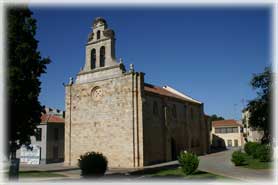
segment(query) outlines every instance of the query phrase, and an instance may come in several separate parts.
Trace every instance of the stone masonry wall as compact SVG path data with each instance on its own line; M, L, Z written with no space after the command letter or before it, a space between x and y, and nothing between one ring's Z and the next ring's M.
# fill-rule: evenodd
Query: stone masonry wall
M140 121L143 117L138 114L138 119L134 117L134 93L132 90L134 83L132 86L133 74L123 74L122 76L95 82L80 84L76 84L66 87L66 107L65 130L65 164L76 165L80 155L90 151L102 152L108 159L108 167L135 167L135 158L134 153L137 153L134 145L139 146L134 140L134 124L135 119ZM142 127L136 126L138 134L142 132ZM95 96L94 93L96 88L101 90L98 91L99 95ZM139 151L139 155L143 158L143 156ZM138 141L142 143L142 138ZM143 150L141 146L139 150Z
M204 154L207 150L205 142L208 138L204 139L205 133L201 133L206 129L201 129L202 125L205 124L204 120L203 105L181 101L171 98L147 92L144 93L143 115L144 145L144 165L154 164L163 161L169 161L175 159L179 152L185 150L194 152L198 154ZM159 110L155 114L153 109L154 103L155 101ZM176 115L173 114L173 106L176 105Z

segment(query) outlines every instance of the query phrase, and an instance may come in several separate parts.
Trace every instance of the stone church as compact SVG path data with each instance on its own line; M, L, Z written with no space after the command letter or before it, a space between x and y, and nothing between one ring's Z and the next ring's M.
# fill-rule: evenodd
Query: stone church
M113 30L108 28L107 22L102 18L96 18L93 23L92 31L89 35L87 43L85 47L86 53L85 65L78 74L75 81L71 78L70 83L66 85L66 93L65 104L66 108L65 127L65 165L76 165L81 154L91 151L101 152L108 158L108 167L136 168L157 163L174 160L180 152L185 150L194 152L198 154L203 154L207 152L209 147L209 126L205 118L204 111L204 104L168 86L160 87L146 83L144 77L144 73L135 71L132 64L127 71L121 59L117 62L115 54L115 34Z

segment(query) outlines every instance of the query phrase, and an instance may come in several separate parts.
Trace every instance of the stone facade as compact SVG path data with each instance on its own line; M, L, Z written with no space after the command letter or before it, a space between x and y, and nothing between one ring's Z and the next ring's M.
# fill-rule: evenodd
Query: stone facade
M75 82L71 81L66 87L66 93L65 104L66 108L65 127L65 165L76 165L80 156L86 152L91 151L102 152L108 159L108 163L109 167L115 167L134 168L164 161L169 161L176 158L176 156L180 151L189 150L198 154L202 154L208 152L209 131L207 123L204 119L203 103L193 99L168 87L158 87L145 83L144 78L144 73L134 71L133 66L127 72L123 63L115 61L114 32L107 28L107 22L102 18L97 18L93 24L93 31L90 35L86 48L86 59L84 68L78 73Z

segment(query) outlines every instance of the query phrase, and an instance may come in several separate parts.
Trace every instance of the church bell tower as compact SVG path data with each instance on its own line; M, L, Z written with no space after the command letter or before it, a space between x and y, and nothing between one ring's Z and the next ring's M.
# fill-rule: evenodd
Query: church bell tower
M104 79L109 76L115 76L115 73L122 74L124 71L124 65L121 63L117 63L115 55L115 35L113 30L108 28L107 22L103 17L98 17L93 21L92 30L88 37L88 40L85 46L86 54L85 64L81 71L77 75L76 83L80 83L100 80ZM98 72L102 71L101 74ZM114 68L119 68L117 70Z
M99 17L94 20L92 28L93 29L91 33L89 34L88 41L86 45L86 61L85 65L84 70L87 71L93 70L101 67L105 67L112 66L116 64L115 55L115 41L114 32L112 29L108 29L107 26L106 20L100 17Z
M109 29L105 19L98 17L93 22L92 28L85 46L86 55L84 64L82 61L82 69L77 73L75 82L72 77L69 84L65 86L66 90L65 103L66 114L65 115L65 145L64 158L65 164L76 165L80 156L87 152L91 151L100 152L107 157L109 167L120 167L129 168L142 166L144 161L143 156L143 141L142 136L143 132L142 115L142 94L144 87L144 77L143 73L135 72L132 64L127 72L122 60L117 61L115 55L115 35L113 30Z

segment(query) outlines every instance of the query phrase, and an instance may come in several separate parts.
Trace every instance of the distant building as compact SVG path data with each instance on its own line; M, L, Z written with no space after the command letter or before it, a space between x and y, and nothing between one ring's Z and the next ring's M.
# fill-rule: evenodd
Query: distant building
M262 130L250 127L249 120L250 115L249 110L248 112L247 110L242 113L242 117L245 130L245 137L247 141L254 142L260 142L263 136L264 132Z
M243 126L241 123L241 121L231 120L221 120L219 121L212 121L212 146L217 147L240 147L244 145L243 130Z
M62 111L55 109L46 108L46 113L41 115L41 123L37 126L38 130L38 134L31 137L31 144L29 148L22 146L20 150L18 150L18 157L20 157L20 162L28 164L42 164L56 162L62 162L64 159L64 111Z

